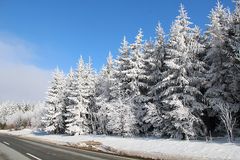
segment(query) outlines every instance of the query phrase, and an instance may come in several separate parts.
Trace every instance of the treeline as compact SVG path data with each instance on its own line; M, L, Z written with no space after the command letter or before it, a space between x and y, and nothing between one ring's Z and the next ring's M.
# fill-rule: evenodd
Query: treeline
M179 13L172 25L167 40L160 24L157 25L155 39L153 40L143 40L143 33L140 28L134 43L129 44L124 36L118 56L115 60L109 53L106 64L98 74L95 73L90 60L86 64L81 57L75 70L71 69L66 78L63 72L58 69L54 72L52 82L48 91L48 95L45 106L47 111L42 118L46 130L51 133L66 133L71 135L80 134L99 134L133 136L153 136L168 137L182 139L193 139L208 136L221 136L228 135L229 141L233 141L233 135L239 136L240 123L240 6L240 0L235 0L235 10L231 12L218 2L209 15L210 23L205 33L201 35L200 28L192 24L183 5L180 6Z
M13 102L9 101L4 101L6 102L0 102L0 129L22 129L27 127L36 128L42 127L41 120L42 115L44 112L44 104L42 103L32 104L24 102L20 103Z

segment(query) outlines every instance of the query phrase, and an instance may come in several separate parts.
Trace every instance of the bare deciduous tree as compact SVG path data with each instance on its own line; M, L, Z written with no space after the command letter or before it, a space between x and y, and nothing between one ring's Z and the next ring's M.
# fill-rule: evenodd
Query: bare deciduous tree
M236 122L236 118L234 116L234 108L232 108L229 104L225 103L224 105L224 103L220 103L219 105L220 113L220 117L222 121L223 122L227 132L228 137L228 141L231 142L233 142L234 138L233 133L234 126Z

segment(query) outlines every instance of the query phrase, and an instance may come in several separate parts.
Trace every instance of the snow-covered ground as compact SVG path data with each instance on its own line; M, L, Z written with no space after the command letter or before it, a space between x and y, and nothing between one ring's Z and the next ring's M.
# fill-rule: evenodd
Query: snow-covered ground
M5 133L20 136L31 138L37 138L48 141L60 144L65 144L77 146L82 147L87 146L91 143L96 149L103 150L110 150L117 153L122 153L137 156L143 156L146 158L152 158L156 159L160 158L173 159L199 159L230 160L240 160L240 143L239 141L233 144L224 142L220 140L212 142L196 141L182 141L166 139L144 138L126 138L110 136L106 136L100 135L101 136L91 135L72 136L60 135L48 135L41 132L35 131L29 129L25 129L20 131L14 131L0 130L1 133Z

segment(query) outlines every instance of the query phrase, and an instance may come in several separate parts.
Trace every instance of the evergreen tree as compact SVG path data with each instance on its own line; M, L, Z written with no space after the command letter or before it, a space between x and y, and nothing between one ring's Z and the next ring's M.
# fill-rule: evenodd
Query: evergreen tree
M141 29L138 31L138 35L136 36L135 43L134 42L131 46L131 54L130 65L129 63L130 68L128 72L127 73L127 78L128 76L130 80L129 85L130 83L130 92L131 90L130 97L136 98L135 99L136 102L142 101L138 99L138 96L141 95L141 87L144 88L144 83L141 83L141 79L145 79L145 75L143 73L143 52L143 33Z
M86 65L85 81L84 86L85 89L84 94L84 98L87 99L87 107L88 105L86 117L88 122L89 128L91 133L96 133L97 113L97 109L95 103L96 105L95 93L96 77L95 72L92 66L92 62L90 57L89 56L89 61Z
M224 8L222 4L219 1L213 11L211 12L210 17L211 22L208 29L207 33L209 38L209 48L207 51L206 61L209 66L207 77L208 78L207 89L205 95L209 103L209 107L213 109L212 115L219 115L220 117L221 111L221 106L231 106L231 112L236 112L239 105L239 98L235 96L239 94L239 83L238 70L235 64L233 56L234 51L232 49L229 44L231 44L231 39L229 34L231 30L231 22L232 18L228 10Z
M115 70L114 77L115 77L117 82L116 83L115 87L113 89L112 95L115 97L119 97L121 92L124 95L120 95L124 98L127 98L131 91L129 81L130 83L130 79L127 75L128 71L129 73L130 65L130 48L128 43L125 36L124 36L123 41L121 44L122 45L119 50L120 55L118 57L115 62Z
M163 66L163 62L165 58L165 49L164 36L164 32L159 22L158 24L155 30L156 30L156 35L154 49L153 55L151 59L152 61L152 66L151 68L152 70L150 74L151 74L151 94L154 98L154 100L157 100L158 95L157 97L159 91L158 90L157 84L161 82L162 80L162 73L164 70Z
M133 105L132 107L130 102L130 104L125 101L121 100L124 98L120 97L119 96L118 100L114 101L111 103L111 107L109 107L111 112L111 114L109 114L109 121L107 124L107 129L110 129L112 134L115 135L127 136L131 136L136 135L136 134L138 131L136 127L136 119L133 112Z
M78 130L78 126L76 126L75 121L77 116L79 116L80 115L76 112L78 111L77 108L79 104L78 95L79 97L77 90L78 88L75 74L72 68L71 68L67 78L66 81L66 87L64 93L64 101L66 108L66 115L65 113L66 119L66 133L71 135L75 134Z
M107 59L107 63L102 69L98 77L96 89L96 105L98 108L98 124L99 130L98 128L98 133L102 133L106 134L109 132L110 132L107 128L107 124L109 121L109 117L111 104L112 100L117 99L117 98L112 95L113 90L115 83L114 85L114 81L116 81L114 75L115 71L114 70L113 58L111 54L111 52L109 52L109 55Z
M63 101L63 92L65 84L64 75L62 71L61 71L57 68L53 74L53 79L51 83L51 85L48 91L48 94L46 102L46 108L47 112L45 116L43 118L43 123L45 124L46 130L47 131L51 133L55 133L56 134L65 132L65 112L66 110Z
M78 134L76 135L84 134L88 134L92 132L91 128L90 119L90 111L89 104L90 102L88 98L89 92L89 87L85 84L88 84L87 80L87 73L85 65L82 57L80 57L76 73L77 89L77 101L79 102L77 106L75 106L74 113L75 111L75 116L73 122L72 126L71 124L72 130L72 134Z
M144 66L145 60L144 62L143 45L143 34L142 29L140 29L137 35L133 44L131 44L130 57L130 63L129 67L130 67L127 73L127 77L129 78L130 91L128 96L129 96L127 104L129 104L129 107L132 107L132 112L134 115L136 124L135 125L137 131L138 129L141 133L143 123L142 119L144 114L144 104L146 100L147 96L147 90L148 85L146 80L148 76L145 73ZM144 57L147 58L149 57Z
M179 11L179 15L173 24L171 30L170 37L166 54L166 59L164 62L167 68L164 79L163 79L160 87L164 88L163 92L159 94L163 104L163 114L164 120L163 133L172 137L186 139L197 136L198 130L202 124L201 120L198 116L194 114L196 110L200 110L203 106L201 102L197 97L202 95L196 85L192 82L198 77L193 77L196 71L200 70L201 66L201 62L198 62L197 53L191 50L198 44L193 42L193 35L192 37L193 30L190 26L189 18L186 11L182 4Z
M156 28L156 36L154 45L151 43L144 47L144 55L149 57L145 66L146 72L145 74L148 75L148 96L149 100L147 104L145 105L146 111L144 118L143 117L144 123L143 127L145 131L145 132L150 131L152 131L151 132L147 134L160 135L161 135L162 117L161 111L162 111L161 107L162 107L160 98L159 94L161 93L160 87L163 77L164 68L163 67L163 63L165 56L165 55L164 32L160 24L159 22Z
M148 92L150 92L151 86L155 81L155 77L156 79L157 75L153 75L157 72L156 69L158 68L155 63L156 60L153 58L156 58L154 54L154 44L152 41L148 41L144 43L143 48L143 53L142 58L140 63L141 65L138 81L140 93L140 95L136 95L135 100L135 105L139 107L137 109L138 114L135 115L137 115L140 134L148 134L150 128L152 124L147 119L152 115L147 114L147 113L151 107L149 103L153 103L152 99L152 95Z
M135 49L140 50L139 46L136 45L132 45L131 47L132 49L129 47L125 37L124 38L121 48L119 50L120 54L116 61L115 71L114 76L116 80L115 84L116 84L113 88L112 93L113 97L117 97L111 100L112 109L111 107L110 111L110 116L115 115L115 119L117 118L121 120L121 116L124 114L129 115L129 121L123 122L129 124L131 123L132 128L127 131L123 134L137 134L139 129L138 129L136 125L137 121L136 119L134 120L132 119L136 118L137 111L135 107L134 102L135 95L139 93L136 79L135 79L137 75L133 67L134 67L133 58L133 50ZM137 36L139 40L136 40L136 44L140 44L141 42L140 38L141 40L142 33L140 32ZM111 120L106 128L110 128L113 127L112 122ZM116 105L121 102L121 106ZM119 135L119 132L114 133ZM122 112L126 110L126 113ZM133 47L137 47L136 46L138 47L138 49ZM131 58L130 55L130 51L131 53ZM119 110L119 112L115 111ZM120 123L121 121L117 121ZM114 119L109 118L112 120ZM130 115L133 114L135 115Z
M232 64L231 69L231 84L229 85L231 89L231 93L232 93L234 98L234 102L239 104L240 102L240 84L239 86L240 80L240 2L239 0L235 0L235 9L232 15L230 28L228 33L228 37L227 41L228 45L228 49L230 53L229 57L231 61ZM238 105L238 110L240 110L240 105Z

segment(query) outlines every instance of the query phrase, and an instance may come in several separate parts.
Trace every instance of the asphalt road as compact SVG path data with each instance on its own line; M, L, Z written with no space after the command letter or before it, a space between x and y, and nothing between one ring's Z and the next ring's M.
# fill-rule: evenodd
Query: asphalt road
M136 159L124 157L117 156L103 153L89 151L81 150L69 147L55 145L46 143L27 140L23 139L13 136L4 134L0 134L0 160L136 160Z

